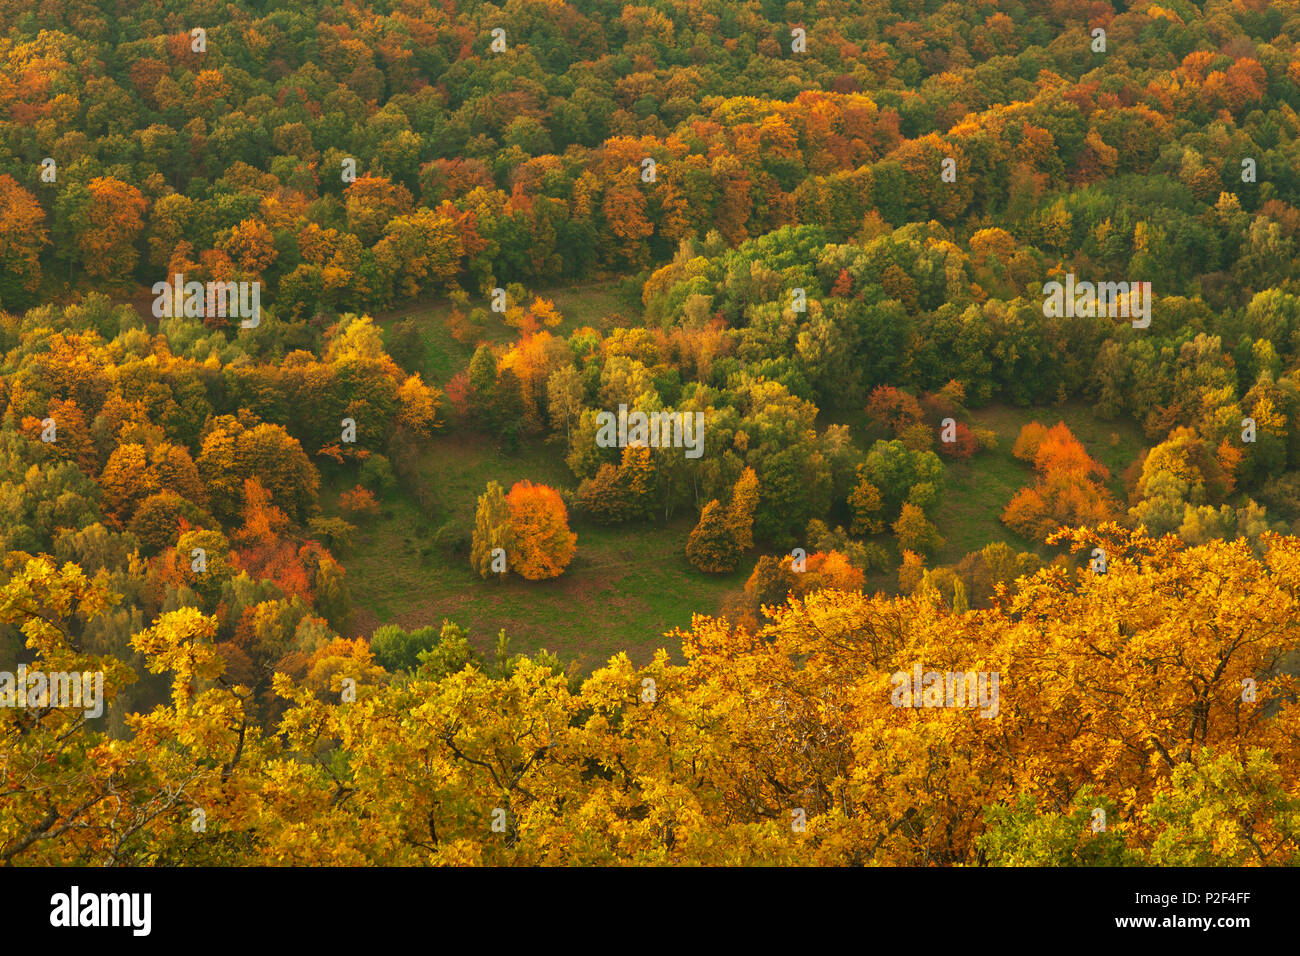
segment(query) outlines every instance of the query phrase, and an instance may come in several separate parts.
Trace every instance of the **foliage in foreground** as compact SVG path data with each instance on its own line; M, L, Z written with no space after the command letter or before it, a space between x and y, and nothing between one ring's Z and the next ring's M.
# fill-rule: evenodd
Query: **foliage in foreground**
M1069 535L1075 550L1104 546L1111 559L1105 575L1050 566L1022 580L991 609L953 613L930 591L892 600L830 589L791 599L756 634L701 616L680 636L688 662L674 666L664 651L639 671L622 654L580 682L543 657L475 661L454 626L413 672L387 673L358 645L328 662L330 690L274 679L283 709L274 732L261 731L247 689L224 680L211 617L192 607L169 612L131 641L150 671L172 676L171 703L132 717L126 739L101 736L77 711L0 709L0 864L534 864L544 863L1035 864L1300 864L1300 708L1287 663L1300 646L1300 538L1269 535L1261 558L1243 542L1213 541L1191 548L1106 526ZM133 678L131 664L85 653L77 634L115 599L76 566L14 554L0 597L0 621L22 628L37 669L105 671L109 693ZM923 670L999 672L998 715L960 708L908 709L891 705L891 673ZM345 702L345 680L356 681L355 701ZM1098 807L1108 825L1093 832Z

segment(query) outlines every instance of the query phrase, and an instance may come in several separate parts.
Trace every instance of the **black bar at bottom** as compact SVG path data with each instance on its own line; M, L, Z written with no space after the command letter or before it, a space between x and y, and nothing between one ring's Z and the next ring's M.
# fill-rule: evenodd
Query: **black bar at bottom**
M331 945L371 945L390 933L430 928L448 946L458 926L500 946L512 939L562 945L567 934L618 933L609 942L643 936L646 946L686 937L696 944L715 936L730 947L748 938L771 947L786 926L813 939L851 934L874 948L883 942L1072 939L1186 940L1193 935L1229 946L1260 930L1278 932L1285 928L1284 908L1300 888L1300 873L1282 869L696 869L238 869L8 869L0 869L0 912L9 942L65 937L113 939L129 947L194 939L196 931L222 939ZM119 925L87 927L84 922L115 922ZM1045 929L1065 936L1042 937Z

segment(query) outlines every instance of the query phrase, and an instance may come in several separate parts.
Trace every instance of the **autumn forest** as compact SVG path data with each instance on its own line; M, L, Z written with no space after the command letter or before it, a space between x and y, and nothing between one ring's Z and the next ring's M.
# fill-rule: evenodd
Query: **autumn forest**
M1300 866L1300 1L508 0L50 0L0 0L0 864L19 866Z

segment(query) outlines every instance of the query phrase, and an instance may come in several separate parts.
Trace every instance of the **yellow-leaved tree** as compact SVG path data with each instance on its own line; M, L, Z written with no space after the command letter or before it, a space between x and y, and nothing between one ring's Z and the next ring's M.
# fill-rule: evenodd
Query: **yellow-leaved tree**
M110 738L73 714L2 710L4 787L0 794L0 859L16 863L231 862L253 864L851 864L1300 864L1300 706L1289 662L1300 648L1300 539L1265 534L1260 557L1244 542L1212 541L1193 547L1108 525L1060 533L1056 541L1089 555L1104 551L1105 567L1047 567L998 592L993 607L954 614L932 587L895 599L836 588L795 594L751 629L701 615L679 633L683 664L661 650L642 668L621 653L578 683L549 655L480 660L453 626L410 674L391 681L357 642L324 643L328 666L304 684L283 673L272 681L284 707L271 734L245 708L249 690L224 680L213 619L190 607L165 614L132 641L151 671L172 675L171 703L127 720L128 733ZM97 614L112 598L77 569L40 559L14 560L0 594L0 620L21 628L42 667L105 668L108 691L130 677L127 665L76 651L77 620ZM193 827L194 811L205 811L206 829Z

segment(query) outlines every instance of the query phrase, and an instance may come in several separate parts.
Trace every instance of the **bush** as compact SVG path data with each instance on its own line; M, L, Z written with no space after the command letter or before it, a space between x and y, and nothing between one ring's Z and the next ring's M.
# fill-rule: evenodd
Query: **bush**
M603 463L594 477L583 480L576 491L577 509L599 524L612 525L624 522L628 516L628 503L618 476L618 468L611 463Z
M194 527L213 523L199 507L171 491L165 491L149 496L142 501L130 523L129 530L139 539L145 554L156 554L175 543L181 531L182 522Z
M426 346L414 319L407 318L391 327L385 337L385 348L391 358L407 372L418 372L423 371L426 350Z
M341 494L339 498L339 506L344 510L356 516L369 517L378 516L380 509L374 495L368 490L359 485L354 488Z
M447 522L437 529L432 538L433 547L442 554L457 556L463 556L469 553L472 540L472 529L462 521L453 520Z
M690 533L686 547L687 558L695 568L708 573L728 573L735 570L739 560L741 551L727 518L726 512L719 501L713 500L708 503L703 510L697 526Z
M977 435L964 423L956 422L955 427L955 441L949 442L941 440L938 447L941 454L959 460L969 459L981 446Z
M891 559L887 547L877 542L865 542L849 550L849 555L853 563L869 573L882 572L889 567Z
M1012 454L1020 460L1032 463L1035 461L1039 447L1048 430L1047 427L1037 422L1031 422L1023 426L1014 444Z
M931 555L943 547L944 541L933 524L928 521L920 508L911 503L905 503L899 519L893 526L902 549Z
M939 501L939 491L934 482L925 481L918 483L911 488L904 506L911 504L927 512Z
M1269 508L1290 521L1300 515L1300 472L1292 472L1267 481L1257 495L1258 499Z
M409 632L397 625L390 624L379 627L371 637L370 646L376 662L389 672L414 670L420 663L420 653L429 651L437 644L438 634L433 627L424 627Z
M922 423L916 423L906 426L900 430L898 438L906 448L915 451L929 451L933 448L935 437L934 431L929 425Z
M386 497L394 492L397 486L397 480L390 462L385 456L377 454L371 454L363 463L360 470L360 480L362 485L381 497Z
M309 520L308 525L309 533L324 544L330 551L345 551L351 548L356 527L343 519L336 517L316 517Z
M439 642L429 649L419 651L417 655L419 676L424 679L439 680L462 669L468 664L476 660L476 656L469 644L467 632L451 622L443 621Z

